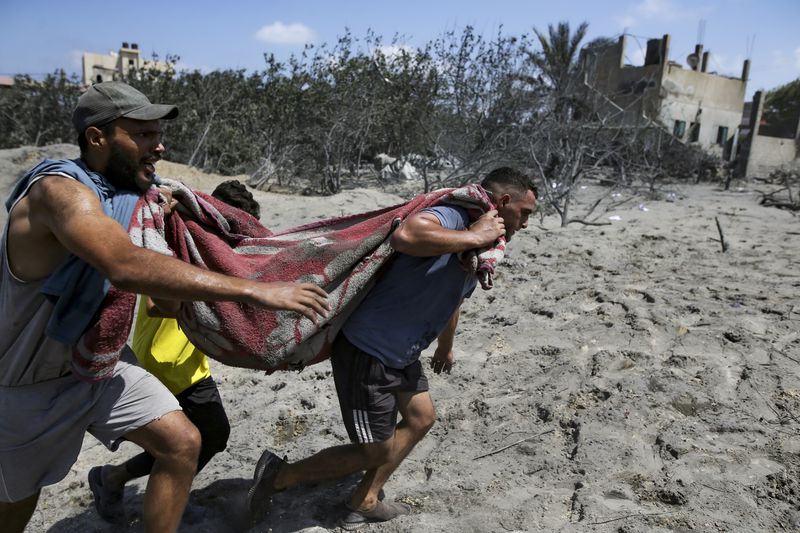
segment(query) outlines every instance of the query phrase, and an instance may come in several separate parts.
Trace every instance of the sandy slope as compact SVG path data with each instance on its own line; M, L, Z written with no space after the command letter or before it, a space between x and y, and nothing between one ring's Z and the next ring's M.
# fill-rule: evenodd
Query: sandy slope
M415 513L371 531L479 532L528 531L780 531L800 528L800 273L800 223L791 213L760 207L753 189L723 192L707 185L678 189L675 201L631 202L598 218L621 217L610 225L557 227L556 217L548 217L514 238L493 292L478 291L464 307L457 343L458 363L452 375L430 377L440 420L386 486L387 496L413 504ZM200 523L184 525L183 531L234 531L243 493L264 445L294 460L325 447L346 442L327 362L298 373L272 375L213 365L233 427L229 449L217 456L195 480L192 502L205 512ZM88 435L78 462L64 481L45 490L29 531L115 531L96 516L84 478L92 465L121 460L137 452L131 444L112 455ZM251 531L291 532L333 529L352 479L289 490L276 496L271 513ZM267 227L282 228L323 217L356 212L399 201L397 196L357 189L325 199L258 193ZM125 496L132 531L140 530L143 482L130 485ZM8 159L27 161L19 152L0 152L0 185L6 190L18 167ZM175 166L163 175L178 175L208 191L218 180ZM714 218L718 215L732 248L720 253ZM600 192L590 186L581 193L587 204Z

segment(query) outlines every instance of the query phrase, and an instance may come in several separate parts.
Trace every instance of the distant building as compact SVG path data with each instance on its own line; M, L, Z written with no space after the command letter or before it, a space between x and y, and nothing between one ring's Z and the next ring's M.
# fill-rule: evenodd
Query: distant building
M735 158L738 129L740 125L750 62L745 59L741 76L737 78L707 72L709 52L703 53L703 45L697 45L687 59L687 68L669 59L670 36L648 40L644 64L639 66L626 65L624 61L626 38L624 34L617 41L586 47L581 51L580 63L583 82L591 90L603 95L608 105L618 111L624 124L633 125L655 123L684 143L695 143L706 151L729 160Z
M6 89L11 88L14 84L14 79L12 76L4 75L0 75L0 89Z
M85 52L82 57L82 80L85 85L120 79L126 76L130 70L149 68L155 68L164 72L170 67L166 62L149 60L143 60L137 43L131 43L123 42L118 52L111 52L104 54Z

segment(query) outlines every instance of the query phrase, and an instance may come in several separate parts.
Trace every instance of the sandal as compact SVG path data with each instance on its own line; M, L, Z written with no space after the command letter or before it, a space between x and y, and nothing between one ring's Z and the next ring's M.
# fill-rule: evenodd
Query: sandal
M378 501L376 507L369 511L354 510L349 508L350 512L340 520L339 526L346 531L353 531L373 522L382 522L390 520L402 515L409 514L411 510L410 506L401 503Z

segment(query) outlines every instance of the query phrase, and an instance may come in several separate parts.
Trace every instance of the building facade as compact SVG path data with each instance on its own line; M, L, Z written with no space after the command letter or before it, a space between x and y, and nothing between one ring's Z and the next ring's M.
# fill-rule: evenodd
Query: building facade
M622 122L628 125L655 123L684 143L695 143L706 151L729 160L736 156L738 131L741 119L749 70L749 59L744 62L741 77L736 78L708 72L709 52L704 53L702 45L697 45L687 59L687 68L669 59L670 35L648 41L644 64L637 66L624 64L626 36L622 35L617 42L585 47L581 52L580 63L584 88L603 95L618 112Z
M137 43L131 43L123 42L118 52L111 52L104 54L85 52L82 57L82 80L84 85L121 79L127 76L130 71L147 68L155 68L164 72L171 67L165 62L154 60L143 60Z

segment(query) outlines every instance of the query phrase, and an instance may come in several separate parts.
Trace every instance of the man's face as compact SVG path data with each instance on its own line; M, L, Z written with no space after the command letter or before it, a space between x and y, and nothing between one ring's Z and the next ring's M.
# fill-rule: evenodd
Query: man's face
M152 185L155 174L155 164L161 159L161 155L165 149L161 142L162 132L159 121L144 121L122 118L115 121L112 133L107 137L108 143L108 158L102 173L114 186L124 189L145 191Z
M519 230L527 227L528 218L535 208L535 197L533 191L527 190L524 195L517 192L508 192L501 195L497 207L499 216L503 218L506 230L506 240L510 241L514 234Z

